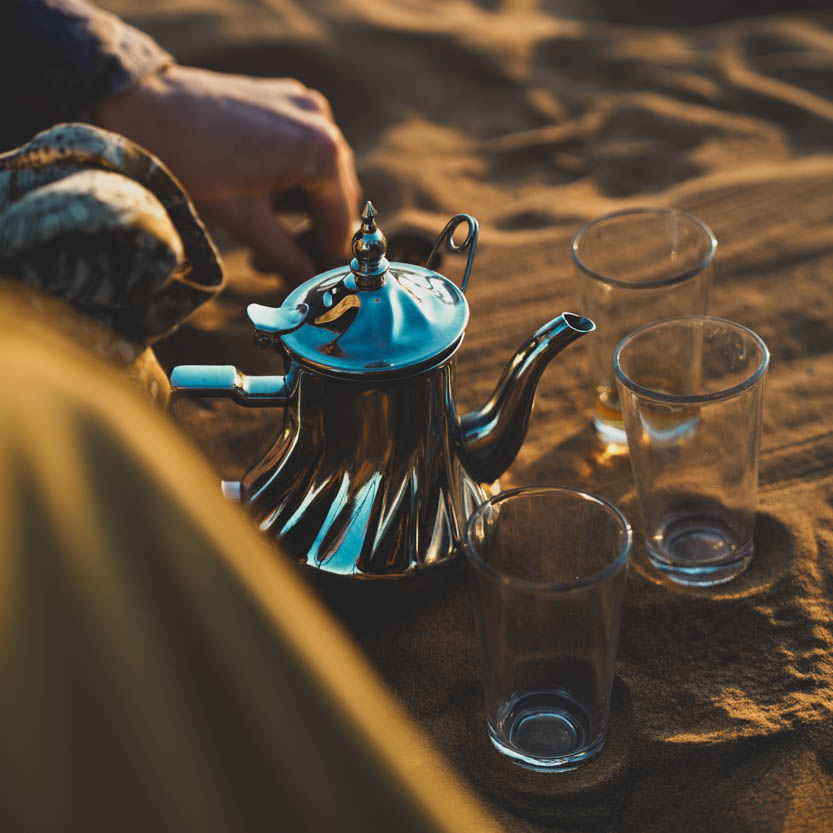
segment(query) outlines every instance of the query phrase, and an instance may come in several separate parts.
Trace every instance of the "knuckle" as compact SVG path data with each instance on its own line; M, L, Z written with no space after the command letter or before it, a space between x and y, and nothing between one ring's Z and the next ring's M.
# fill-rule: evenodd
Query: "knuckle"
M281 92L294 96L302 96L307 89L303 83L297 79L288 77L284 78L276 79L274 81L275 88Z
M296 106L306 111L324 116L327 118L331 117L331 108L327 99L323 94L316 90L302 86L294 95L294 102Z
M307 94L314 109L323 114L328 115L331 113L330 105L326 97L318 91L313 89L308 89Z
M342 141L340 133L334 124L326 123L313 125L309 139L313 151L322 167L327 170L332 169L336 164L341 152Z

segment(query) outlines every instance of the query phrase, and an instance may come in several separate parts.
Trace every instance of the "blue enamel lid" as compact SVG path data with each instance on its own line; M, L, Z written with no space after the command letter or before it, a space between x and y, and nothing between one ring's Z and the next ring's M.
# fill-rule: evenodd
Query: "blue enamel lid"
M353 259L349 267L340 267L318 275L296 288L278 309L254 304L247 310L260 337L279 338L285 350L300 362L326 373L354 377L369 377L407 375L438 363L454 352L462 339L469 315L468 304L462 291L452 282L440 274L419 266L386 261L386 239L376 225L373 205L367 202L362 213L362 225L353 238Z

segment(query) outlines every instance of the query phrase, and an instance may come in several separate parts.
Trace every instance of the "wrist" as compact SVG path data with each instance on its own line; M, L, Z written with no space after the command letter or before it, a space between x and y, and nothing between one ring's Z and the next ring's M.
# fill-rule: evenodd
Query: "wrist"
M138 83L113 95L100 100L91 110L91 121L97 126L121 134L154 153L158 153L160 145L158 138L171 128L167 105L180 68L176 63L170 63L141 78Z

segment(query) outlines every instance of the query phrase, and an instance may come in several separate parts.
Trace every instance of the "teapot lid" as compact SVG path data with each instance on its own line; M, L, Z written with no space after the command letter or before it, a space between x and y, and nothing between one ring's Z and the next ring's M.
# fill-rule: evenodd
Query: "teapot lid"
M447 278L426 268L404 263L389 262L386 257L386 238L376 224L376 211L368 201L361 214L362 223L352 240L353 259L348 267L341 267L322 273L296 288L278 309L255 304L249 306L248 313L257 330L258 342L267 347L278 337L288 353L303 363L327 373L353 377L369 377L407 375L437 363L453 353L461 341L469 316L468 304L462 291Z

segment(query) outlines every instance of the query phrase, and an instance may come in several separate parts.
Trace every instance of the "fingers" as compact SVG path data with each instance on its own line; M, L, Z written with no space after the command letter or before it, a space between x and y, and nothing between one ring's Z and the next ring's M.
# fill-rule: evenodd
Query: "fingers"
M280 109L285 95L296 109L296 142L293 154L284 145L282 159L274 159L278 169L274 170L273 187L279 191L296 186L308 196L307 203L314 228L316 249L326 257L344 256L349 250L349 242L358 217L360 191L353 152L336 124L328 101L321 93L298 83L281 79L275 83L276 98L273 105ZM282 169L290 156L294 156L291 182L285 180L286 171Z
M237 240L251 247L259 267L280 273L290 283L297 284L314 275L316 271L313 261L283 228L272 213L271 200L266 196L241 196L201 205L200 209L211 219L221 224Z
M359 201L361 194L352 151L335 124L330 123L319 140L316 148L317 160L316 172L306 183L302 183L309 195L310 211L312 218L317 248L328 255L344 255L348 250L351 237L358 218Z

